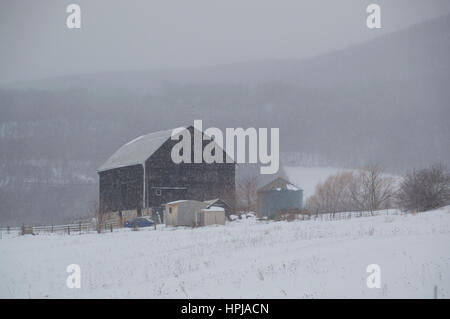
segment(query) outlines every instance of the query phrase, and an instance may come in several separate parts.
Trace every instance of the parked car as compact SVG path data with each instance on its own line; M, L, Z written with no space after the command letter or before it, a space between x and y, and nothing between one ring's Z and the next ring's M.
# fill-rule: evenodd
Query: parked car
M151 218L147 217L137 217L130 221L126 221L124 225L124 227L134 228L137 227L147 227L152 226L155 224L153 220Z

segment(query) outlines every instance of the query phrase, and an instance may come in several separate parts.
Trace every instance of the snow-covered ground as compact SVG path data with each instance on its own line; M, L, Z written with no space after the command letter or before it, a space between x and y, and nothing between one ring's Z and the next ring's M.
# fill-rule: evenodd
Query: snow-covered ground
M238 220L223 226L210 226L196 229L163 227L137 231L125 230L101 234L63 235L49 234L18 236L5 234L0 241L0 297L5 298L89 298L93 297L208 298L302 298L339 297L384 298L401 297L433 298L433 287L437 286L438 298L450 298L450 206L442 209L413 215L401 215L394 211L382 212L379 216L334 220L311 220L287 222L264 222L253 219ZM77 263L81 268L81 289L69 289L66 285L66 266ZM381 268L381 288L368 288L366 282L368 275L366 269L369 264L378 264Z

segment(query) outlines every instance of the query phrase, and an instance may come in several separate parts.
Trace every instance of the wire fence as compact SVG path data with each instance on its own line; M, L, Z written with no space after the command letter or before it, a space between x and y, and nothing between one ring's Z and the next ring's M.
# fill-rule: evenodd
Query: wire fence
M396 209L385 209L383 210L379 210L371 212L369 211L361 211L345 212L327 213L323 213L311 214L306 217L303 216L299 219L311 219L328 221L337 220L343 220L362 217L386 216L391 215L397 215L402 213Z
M71 224L39 226L23 225L19 227L0 226L0 239L7 237L25 235L29 234L33 235L46 234L65 234L69 235L74 234L84 234L98 232L97 226L97 222L84 223L80 222ZM396 214L400 213L397 210L393 209L391 210L383 210L371 212L366 211L360 212L345 212L313 214L304 214L297 216L296 220L319 220L326 221L352 219L352 218L376 216L385 215ZM119 221L114 220L103 222L100 231L103 232L113 232L115 229L124 227Z
M87 223L82 223L78 223L59 225L35 226L27 225L23 225L19 227L0 227L0 239L7 235L17 236L30 234L33 235L37 235L45 233L49 234L53 233L58 234L78 234L96 232L98 231L97 227L97 223L93 222ZM101 227L101 231L112 231L123 226L117 222L104 222Z

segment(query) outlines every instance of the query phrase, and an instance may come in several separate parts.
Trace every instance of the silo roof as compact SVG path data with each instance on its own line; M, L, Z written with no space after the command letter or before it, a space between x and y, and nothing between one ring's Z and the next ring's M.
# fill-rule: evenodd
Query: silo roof
M258 191L287 191L285 190L298 191L302 189L293 184L285 179L281 177L279 177L274 180L266 185L261 187Z

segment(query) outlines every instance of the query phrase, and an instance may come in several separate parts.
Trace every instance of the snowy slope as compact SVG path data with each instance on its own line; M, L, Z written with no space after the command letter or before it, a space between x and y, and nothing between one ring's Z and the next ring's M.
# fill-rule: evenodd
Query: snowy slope
M178 297L182 298L217 297L282 298L351 297L376 298L407 297L432 298L434 286L438 285L438 298L450 298L450 206L444 209L413 215L401 215L394 211L382 212L379 216L334 220L315 220L287 222L259 222L253 219L236 221L223 226L212 226L196 229L161 227L157 230L147 229L136 232L128 230L102 234L17 236L4 237L0 241L0 297L48 298L71 298L148 297L159 298ZM81 289L66 288L66 266L73 263L81 265ZM368 274L365 267L370 264L378 264L381 268L381 288L369 289L366 284Z

